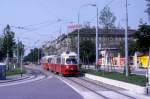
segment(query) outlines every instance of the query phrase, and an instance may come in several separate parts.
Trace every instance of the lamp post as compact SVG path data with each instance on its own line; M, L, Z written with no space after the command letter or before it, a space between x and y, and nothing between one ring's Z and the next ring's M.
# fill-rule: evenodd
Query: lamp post
M40 63L40 48L38 48L38 66ZM39 39L38 42L39 44Z
M23 63L22 65L23 59L23 46L21 42L21 53L20 51L21 57L20 55L21 59L21 65L20 63L21 67L21 76L22 78L23 70Z
M95 63L97 68L98 62L98 8L96 4L87 4L82 6L81 6L78 12L78 38L77 36L78 40L77 44L78 50L78 66L80 63L80 38L79 33L80 35L80 28L79 30L80 26L80 9L83 7L87 6L91 6L96 7L96 14L97 18L96 23L96 42L95 40L96 48L96 62Z
M78 54L78 67L80 63L80 39L79 41L80 37L79 39L80 28L79 30L80 22L80 11L79 9L78 16L78 34L77 39L78 37L77 46L78 50L77 48Z
M127 79L128 77L128 0L126 0L126 23L125 36L125 73Z
M96 17L97 15L96 19L97 17L96 24L96 42L95 40L96 46L96 61L95 64L97 68L98 66L98 54L99 56L98 47L99 49L98 42L98 20L99 22L98 18L99 14L98 16L98 8L96 4L94 4L90 5L96 7Z

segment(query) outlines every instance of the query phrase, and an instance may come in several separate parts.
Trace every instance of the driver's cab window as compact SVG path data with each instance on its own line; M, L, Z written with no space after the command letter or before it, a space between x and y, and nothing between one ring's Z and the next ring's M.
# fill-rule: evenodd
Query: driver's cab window
M66 64L77 64L77 60L74 58L67 58L66 60Z

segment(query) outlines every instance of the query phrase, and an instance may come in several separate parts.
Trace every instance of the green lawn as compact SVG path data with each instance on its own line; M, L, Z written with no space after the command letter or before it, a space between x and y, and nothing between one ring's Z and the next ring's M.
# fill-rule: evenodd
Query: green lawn
M126 79L125 75L123 73L113 72L108 72L104 71L106 72L102 71L89 70L81 69L83 70L79 70L83 73L87 73L92 74L98 76L100 76L112 79L121 81L130 83L142 86L145 86L146 84L146 77L145 76L133 75L135 74L129 75L128 79Z
M17 75L17 74L21 74L21 72L20 68L15 68L17 69L13 69L6 71L6 76ZM24 68L22 72L23 74L27 72L26 71Z

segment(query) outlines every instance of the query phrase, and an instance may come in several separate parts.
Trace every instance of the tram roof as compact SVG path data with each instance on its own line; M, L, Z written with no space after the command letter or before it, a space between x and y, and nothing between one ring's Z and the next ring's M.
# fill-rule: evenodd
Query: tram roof
M67 55L72 55L74 56L78 55L74 52L64 52L60 55L62 56Z

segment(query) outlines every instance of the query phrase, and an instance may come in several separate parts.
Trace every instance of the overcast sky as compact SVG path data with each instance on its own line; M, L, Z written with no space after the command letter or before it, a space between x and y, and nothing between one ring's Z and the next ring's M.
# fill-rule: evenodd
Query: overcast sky
M25 27L23 28L27 30L19 29L14 28L16 27L12 27L12 29L16 34L16 38L17 38L23 41L28 49L38 46L40 46L45 41L51 40L56 38L56 37L60 35L60 31L63 33L67 32L67 26L71 24L72 20L76 25L77 21L77 13L79 12L79 8L83 5L91 3L96 3L100 12L103 8L103 7L111 1L113 1L109 6L114 14L117 17L116 24L117 27L119 23L123 28L125 25L125 20L124 22L125 16L125 0L0 0L0 34L2 34L3 28L7 25L5 24L9 24L12 26L21 27ZM147 22L147 14L144 12L146 8L146 1L144 0L128 0L129 4L129 26L134 29L137 29L139 24L139 19L142 18L144 22ZM90 6L83 7L85 8L80 9L80 13L81 23L86 23L84 22L88 21L93 25L95 24L96 20L96 10L94 7ZM59 22L56 20L60 19L64 21Z

